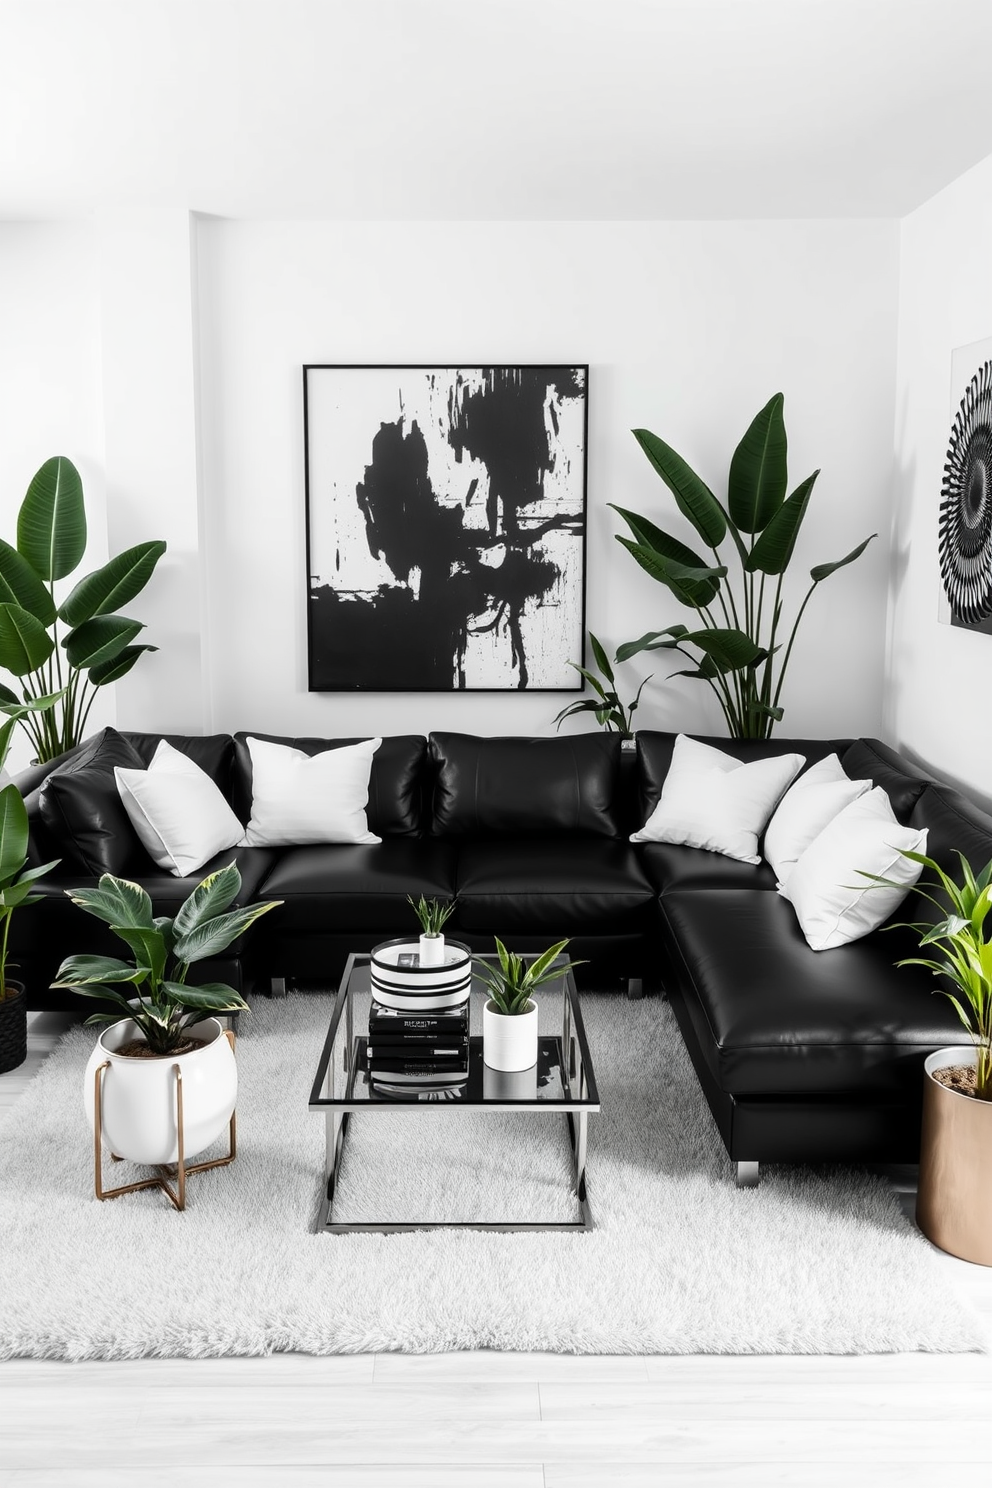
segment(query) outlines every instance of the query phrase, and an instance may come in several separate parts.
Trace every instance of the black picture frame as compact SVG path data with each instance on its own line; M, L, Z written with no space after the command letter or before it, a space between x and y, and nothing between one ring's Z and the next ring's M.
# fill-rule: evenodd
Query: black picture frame
M309 691L580 692L584 682L569 662L584 663L588 412L588 364L383 365L310 363L303 366Z

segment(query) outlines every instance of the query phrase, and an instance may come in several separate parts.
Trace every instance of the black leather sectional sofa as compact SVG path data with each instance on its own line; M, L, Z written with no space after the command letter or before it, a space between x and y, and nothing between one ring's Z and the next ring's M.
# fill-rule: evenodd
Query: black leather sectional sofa
M121 740L149 763L161 736L104 732L60 760L22 775L36 862L61 855L63 864L44 884L45 902L15 916L14 949L34 1007L65 1006L73 997L48 988L64 954L117 948L62 892L108 869L143 882L160 913L172 913L200 877L234 857L243 875L242 899L283 900L222 963L203 963L203 979L220 975L247 988L291 979L333 985L346 952L413 929L407 894L458 898L447 932L481 950L491 950L493 934L524 951L569 935L571 955L590 960L583 977L591 987L634 977L666 991L739 1181L752 1180L760 1161L916 1160L923 1060L931 1049L961 1040L962 1029L926 972L893 964L913 946L903 931L877 932L851 945L821 953L810 950L767 865L752 866L700 849L628 841L656 806L676 736L642 731L635 751L621 751L618 737L595 733L555 739L487 738L450 733L386 738L374 757L367 815L381 845L232 848L184 881L155 868L133 832L116 795L112 772ZM885 787L899 821L930 828L928 852L956 870L955 848L979 864L992 857L992 820L955 791L930 780L877 740L776 740L760 743L713 739L708 742L744 760L797 751L811 764L836 751L847 773ZM251 756L241 735L165 736L215 778L241 820L249 819ZM355 740L279 739L311 754ZM914 896L897 917L917 918L926 905Z

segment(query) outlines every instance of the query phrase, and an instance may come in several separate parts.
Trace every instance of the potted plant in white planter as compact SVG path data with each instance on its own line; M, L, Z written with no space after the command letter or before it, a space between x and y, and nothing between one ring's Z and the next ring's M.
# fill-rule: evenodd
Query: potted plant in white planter
M907 926L920 935L920 948L933 948L935 956L912 956L896 964L925 966L946 984L937 989L950 999L972 1043L937 1050L926 1059L917 1220L930 1241L952 1254L978 1264L992 1265L992 945L985 927L992 926L992 860L977 875L961 852L961 883L957 883L931 858L909 851L904 855L921 864L933 881L922 880L921 891L941 912L937 923L913 923Z
M71 900L106 923L134 952L131 961L98 955L74 955L64 961L53 985L116 1004L122 1012L97 1011L86 1024L109 1024L89 1060L84 1081L84 1103L91 1126L95 1126L96 1084L101 1067L100 1113L102 1142L114 1156L149 1165L174 1164L179 1158L176 1087L178 1070L182 1088L182 1151L185 1159L196 1155L216 1139L231 1119L237 1096L237 1075L233 1048L215 1014L249 1010L240 995L226 983L186 984L189 966L223 952L263 914L282 901L272 901L230 909L242 885L239 870L233 863L208 877L192 891L174 918L153 916L151 899L141 886L105 873L96 887L67 890ZM97 1153L97 1193L101 1194Z
M455 901L444 902L434 898L428 899L421 895L418 902L407 896L421 926L421 934L419 940L419 958L421 966L442 966L445 961L445 943L443 927L454 911Z
M540 985L560 977L577 963L554 964L569 941L564 939L529 961L519 954L509 952L497 937L495 941L499 960L498 967L483 966L478 973L490 993L483 1009L483 1052L485 1064L494 1069L509 1072L528 1069L536 1063L538 1055L538 1007L531 995Z

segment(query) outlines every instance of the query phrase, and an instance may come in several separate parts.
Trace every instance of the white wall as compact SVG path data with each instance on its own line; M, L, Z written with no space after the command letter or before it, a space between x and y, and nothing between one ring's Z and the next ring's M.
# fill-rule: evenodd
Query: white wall
M989 739L992 732L992 637L939 623L938 606L941 584L937 553L937 523L944 461L951 429L951 351L992 335L992 161L989 157L902 222L901 250L890 625L886 681L885 736L939 775L966 787L977 798L992 805Z
M98 258L92 233L82 224L0 224L0 537L16 544L16 514L33 474L46 459L59 453L70 458L81 472L88 518L88 543L79 575L107 561L107 550L100 324L101 302ZM113 691L104 691L89 718L96 727L115 719ZM25 735L16 734L8 763L13 773L27 765L32 751Z
M712 485L723 485L732 449L756 410L779 388L785 392L793 484L819 465L823 470L798 550L788 602L797 603L810 565L841 556L872 530L883 534L859 563L828 580L811 604L790 672L784 733L876 733L881 724L897 279L897 227L892 222L338 224L199 220L197 238L205 580L208 602L209 727L326 735L445 728L488 733L547 732L568 694L359 695L307 694L302 363L590 362L588 624L610 646L687 616L612 540L621 525L606 503L630 505L692 540L628 430L645 424L674 444ZM645 690L639 721L646 726L724 731L718 708L699 683L656 681ZM650 670L665 676L668 666L641 658L627 669L626 691Z

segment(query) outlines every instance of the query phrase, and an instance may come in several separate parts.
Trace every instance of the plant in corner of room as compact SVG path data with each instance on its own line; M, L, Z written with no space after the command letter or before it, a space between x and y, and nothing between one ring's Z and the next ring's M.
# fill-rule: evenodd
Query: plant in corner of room
M121 1012L96 1012L86 1020L87 1024L106 1024L132 1018L152 1053L162 1056L180 1051L190 1026L211 1014L249 1010L239 994L227 984L211 982L198 986L186 985L189 966L223 952L263 914L283 901L271 901L230 909L241 888L241 876L234 862L207 877L192 891L174 917L153 917L151 897L138 885L105 873L96 887L66 890L73 903L109 925L113 933L131 948L133 961L98 955L72 955L64 961L52 986L117 1004ZM115 989L122 985L130 989L130 998Z
M60 859L28 870L29 823L26 808L18 787L12 781L0 789L0 953L0 1003L21 994L20 984L10 983L7 976L9 936L11 920L15 909L35 902L42 897L33 887ZM0 713L8 715L0 729L0 774L2 774L14 729L27 714L51 706L51 699L43 698L29 705L0 703Z
M609 732L618 732L624 740L633 738L632 715L638 706L642 690L651 677L644 678L631 704L625 709L616 690L616 680L614 670L601 643L590 630L589 637L598 671L605 680L606 686L591 672L577 663L569 661L569 665L579 672L598 696L575 702L561 711L554 720L557 726L567 717L582 712L590 711L595 713L597 722ZM615 663L621 660L618 652Z
M644 651L672 649L689 661L690 667L674 674L704 680L717 696L732 737L766 739L784 713L780 698L798 627L814 590L831 574L858 559L875 533L841 559L810 568L810 583L782 650L783 582L819 470L813 472L787 497L787 440L783 414L784 396L778 392L755 417L731 458L726 506L670 446L645 428L632 431L643 451L671 492L679 509L714 556L707 560L644 517L614 505L633 535L616 537L640 566L698 616L694 628L679 623L647 634L617 649L618 662ZM740 574L734 584L718 551L728 534Z
M454 911L456 901L443 902L435 898L426 899L422 894L417 902L409 894L407 897L421 926L422 936L433 939L440 936L445 924Z
M902 855L917 863L934 876L932 882L917 885L917 891L936 906L941 916L936 923L908 922L886 928L908 928L920 937L920 947L934 946L940 960L918 955L900 960L897 966L918 965L928 968L934 976L946 979L955 990L935 989L950 1000L976 1048L974 1097L992 1102L992 943L986 934L986 923L992 904L992 860L976 875L968 860L959 851L962 879L960 885L931 858L908 850ZM878 875L863 874L880 885L898 887L894 882Z
M20 681L22 699L0 683L0 702L13 706L22 702L31 708L20 720L32 742L38 762L49 761L80 742L96 690L126 675L142 653L158 648L145 644L132 644L144 624L114 612L144 589L167 545L164 541L150 541L132 547L77 582L68 595L56 604L55 583L73 573L84 555L87 533L82 486L78 472L66 457L54 457L43 464L32 479L17 516L17 548L0 539L0 666Z

